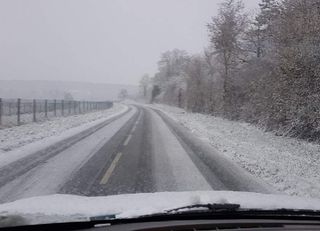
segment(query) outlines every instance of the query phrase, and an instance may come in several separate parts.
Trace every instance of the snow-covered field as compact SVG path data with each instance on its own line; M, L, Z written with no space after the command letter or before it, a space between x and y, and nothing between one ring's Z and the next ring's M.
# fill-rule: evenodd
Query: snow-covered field
M8 201L12 201L23 198L44 195L49 195L57 193L66 182L72 178L73 174L77 173L81 167L87 163L104 145L107 142L119 131L136 112L136 109L132 109L116 120L104 126L90 135L82 139L55 155L23 174L16 177L11 181L1 186L0 195L0 203ZM29 155L33 155L35 153L28 150L28 146L34 146L39 150L39 143L38 141L17 150L0 155L0 168L5 164L12 163L13 161ZM75 130L77 131L84 128L88 129L88 124L85 124L80 126L70 130L70 131ZM39 142L42 143L49 143L51 146L56 144L47 141L53 140L50 137ZM55 140L66 137L70 132L66 131L62 136L52 138ZM101 119L91 122L90 121L89 125L96 124L98 120L101 124ZM110 117L113 117L120 113L115 113Z
M189 113L179 108L162 105L155 105L154 107L164 112L187 128L198 137L208 142L219 151L230 158L252 174L262 179L273 186L277 191L292 195L320 198L320 145L306 142L292 138L277 136L270 132L265 132L258 128L247 123L232 121L212 116L195 113Z
M93 122L105 119L126 109L127 107L123 105L119 104L115 104L112 108L106 110L89 113L85 114L62 117L52 118L46 121L36 123L32 123L13 127L0 130L0 155L14 150L22 147L28 144L33 143L37 141L43 140L45 138L57 136L73 128L76 128L80 126L87 125Z

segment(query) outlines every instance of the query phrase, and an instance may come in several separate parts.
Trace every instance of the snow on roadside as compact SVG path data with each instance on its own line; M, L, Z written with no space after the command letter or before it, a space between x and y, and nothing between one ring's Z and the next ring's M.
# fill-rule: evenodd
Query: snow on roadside
M270 132L265 132L253 125L247 123L227 120L222 118L196 113L189 113L181 109L164 105L155 105L154 107L159 109L184 126L197 136L210 143L213 147L233 160L250 173L264 180L268 183L274 186L277 191L292 195L320 198L320 145L306 142L292 138L277 136Z
M88 113L86 114L63 117L52 118L46 121L37 123L32 123L0 130L0 156L3 154L22 147L28 144L33 143L42 139L59 135L64 132L73 128L75 128L88 123L106 118L125 110L127 106L120 104L115 104L112 108L106 110Z

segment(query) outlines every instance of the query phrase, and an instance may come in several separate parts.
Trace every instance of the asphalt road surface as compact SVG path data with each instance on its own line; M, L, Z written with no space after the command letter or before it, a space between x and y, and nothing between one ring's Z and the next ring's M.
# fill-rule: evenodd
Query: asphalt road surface
M0 168L0 202L6 202L27 197L59 193L92 196L100 196L117 194L172 191L190 191L221 190L246 191L268 193L273 191L267 185L252 176L194 136L188 131L161 112L145 106L131 105L128 111L108 121L85 134L62 144L57 147L40 152Z

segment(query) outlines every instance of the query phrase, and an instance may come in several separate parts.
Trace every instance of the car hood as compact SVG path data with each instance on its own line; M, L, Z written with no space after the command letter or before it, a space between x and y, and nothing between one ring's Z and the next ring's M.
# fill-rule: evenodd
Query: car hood
M17 224L40 224L81 221L88 221L90 217L107 216L115 216L115 218L132 218L147 215L162 213L174 208L198 204L239 204L241 209L253 209L272 210L283 209L306 210L320 210L320 199L311 199L281 195L275 195L254 193L242 192L218 191L200 191L198 192L172 192L150 193L128 194L98 197L89 197L59 194L35 197L20 200L0 205L0 226L11 221Z

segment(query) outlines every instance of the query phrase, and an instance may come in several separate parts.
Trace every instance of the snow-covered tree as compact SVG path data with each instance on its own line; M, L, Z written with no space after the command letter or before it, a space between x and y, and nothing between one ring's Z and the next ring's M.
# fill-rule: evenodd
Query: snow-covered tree
M212 18L212 22L208 24L209 34L212 45L217 53L219 61L223 67L222 76L224 83L223 88L224 92L223 93L224 109L226 114L230 114L230 111L232 111L232 73L238 65L244 61L245 53L243 47L243 41L248 20L247 15L244 11L244 6L242 1L236 0L225 0L221 5L217 16Z
M221 5L217 15L208 25L210 40L210 46L204 53L190 56L184 51L177 49L163 53L158 64L159 70L152 79L152 86L158 86L153 97L163 103L179 106L195 112L208 113L234 119L240 119L263 126L268 130L276 130L278 134L284 134L296 136L302 138L320 141L320 0L261 0L259 13L249 20L244 10L242 1L234 0L225 0Z
M128 97L128 93L127 89L121 89L118 95L119 100L124 100Z
M159 86L161 90L160 98L164 102L173 105L179 106L183 107L185 99L184 98L186 86L185 69L188 63L190 58L186 51L175 49L174 50L166 52L162 54L159 62L158 63L158 68L159 72L155 76L153 81L155 85Z
M141 93L144 98L148 97L147 96L148 87L150 83L150 78L148 74L144 74L146 75L143 75L140 81L140 84L139 85Z

